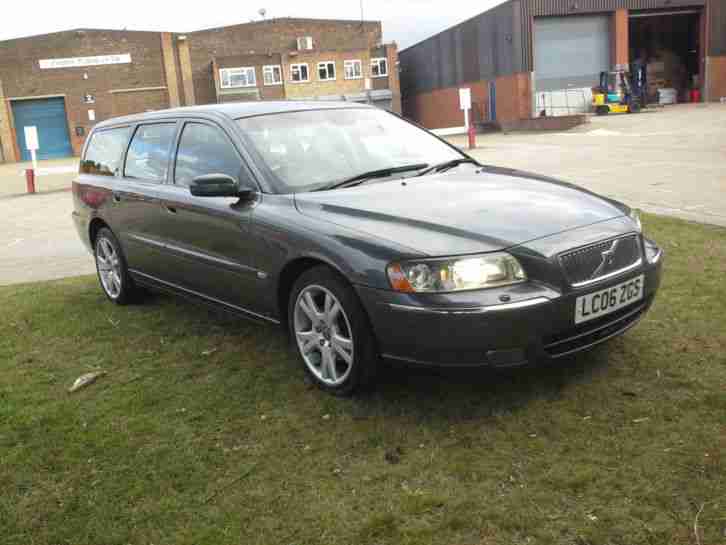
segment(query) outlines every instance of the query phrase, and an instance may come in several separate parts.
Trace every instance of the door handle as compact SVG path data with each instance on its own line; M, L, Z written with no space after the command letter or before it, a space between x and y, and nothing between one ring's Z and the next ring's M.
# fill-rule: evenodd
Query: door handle
M168 213L176 214L177 212L177 211L176 207L170 206L165 205L165 208Z

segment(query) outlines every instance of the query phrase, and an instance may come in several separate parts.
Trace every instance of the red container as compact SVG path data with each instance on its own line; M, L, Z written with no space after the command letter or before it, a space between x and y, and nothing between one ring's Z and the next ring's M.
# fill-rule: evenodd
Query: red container
M692 89L690 93L690 102L694 103L701 102L701 94L700 89Z

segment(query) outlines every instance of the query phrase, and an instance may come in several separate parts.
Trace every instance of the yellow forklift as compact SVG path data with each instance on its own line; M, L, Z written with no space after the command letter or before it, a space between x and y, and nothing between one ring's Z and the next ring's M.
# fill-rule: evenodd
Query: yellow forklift
M635 78L627 71L620 70L600 73L600 85L593 91L593 106L597 115L606 115L610 113L639 113L644 105L645 107L643 90L645 87L642 75L639 70Z

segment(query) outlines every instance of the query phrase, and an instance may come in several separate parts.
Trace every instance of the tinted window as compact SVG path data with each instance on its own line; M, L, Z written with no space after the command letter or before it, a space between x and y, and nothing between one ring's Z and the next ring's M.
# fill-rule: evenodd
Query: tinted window
M226 174L238 181L242 163L236 151L229 140L222 131L207 125L196 123L185 124L180 141L176 160L175 175L175 183L187 187L195 177L210 174Z
M170 147L175 131L175 124L169 123L139 126L134 135L127 156L124 176L151 181L161 182L166 179Z
M129 128L124 126L123 128L104 130L93 134L87 147L85 156L81 163L80 169L81 173L108 176L115 176L118 172L120 168L123 152L127 141Z

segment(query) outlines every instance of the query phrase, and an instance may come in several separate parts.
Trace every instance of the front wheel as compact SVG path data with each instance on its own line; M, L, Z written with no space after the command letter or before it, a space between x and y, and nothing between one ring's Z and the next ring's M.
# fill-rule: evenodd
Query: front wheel
M323 265L304 272L294 285L289 301L288 320L292 343L307 373L320 388L337 395L349 395L373 384L378 366L378 356L375 342L367 316L351 286L333 270Z

